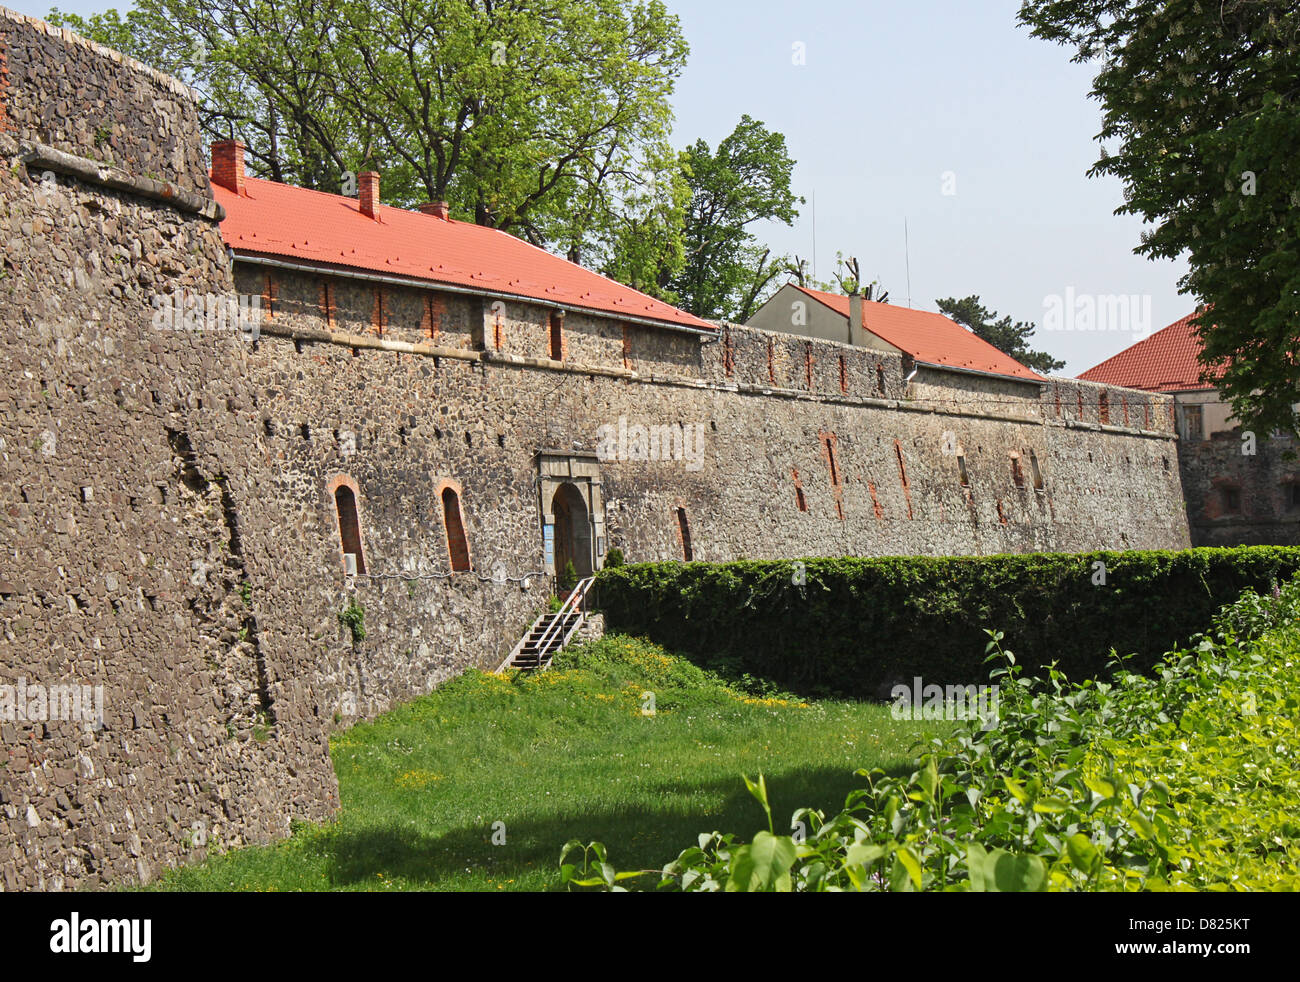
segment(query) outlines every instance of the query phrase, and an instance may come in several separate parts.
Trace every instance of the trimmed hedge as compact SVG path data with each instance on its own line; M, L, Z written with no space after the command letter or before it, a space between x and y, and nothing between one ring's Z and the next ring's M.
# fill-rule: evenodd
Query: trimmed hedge
M985 628L1006 632L1005 646L1034 674L1053 662L1072 680L1106 676L1114 653L1132 657L1130 669L1145 672L1165 653L1208 628L1216 611L1249 588L1264 592L1300 571L1300 548L1263 546L1224 549L938 558L933 557L804 559L806 584L797 586L795 561L641 564L607 569L598 574L599 599L609 631L646 637L711 669L760 676L800 694L874 697L892 682L922 677L926 684L972 684L987 679ZM1105 564L1105 585L1094 585L1098 561Z

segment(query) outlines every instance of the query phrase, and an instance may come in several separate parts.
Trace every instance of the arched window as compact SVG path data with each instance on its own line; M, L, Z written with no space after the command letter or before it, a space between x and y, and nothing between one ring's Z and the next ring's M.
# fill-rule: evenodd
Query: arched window
M441 495L443 510L444 526L446 531L452 572L466 572L471 570L467 539L462 518L459 497L456 491L450 487L445 487Z
M345 569L349 565L346 556L353 556L355 560L355 573L364 574L366 570L362 546L356 496L352 488L346 484L340 484L334 492L335 504L342 549L345 559Z
M693 551L689 523L686 511L683 507L678 507L676 511L684 559L687 562L693 562Z

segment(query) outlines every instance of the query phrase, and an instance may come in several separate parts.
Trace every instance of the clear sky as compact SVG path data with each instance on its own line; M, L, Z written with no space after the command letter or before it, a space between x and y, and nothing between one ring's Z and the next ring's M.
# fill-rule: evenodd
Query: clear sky
M1112 214L1123 198L1118 181L1085 176L1097 156L1100 107L1089 98L1090 66L1070 64L1071 50L1034 39L1016 23L1017 0L664 0L680 18L692 52L675 98L679 146L703 138L715 146L746 113L785 134L795 167L795 192L808 199L796 227L772 226L755 230L775 249L813 259L812 201L815 192L817 274L830 279L837 250L859 258L864 280L879 279L894 303L907 304L909 293L904 221L910 232L910 305L933 311L937 297L979 295L987 307L1041 325L1034 345L1068 361L1062 374L1077 374L1140 339L1140 334L1116 330L1044 330L1047 297L1127 295L1151 299L1150 329L1157 330L1192 311L1191 300L1176 291L1185 263L1152 262L1132 254L1142 227L1139 219ZM85 14L125 3L63 0L60 10ZM48 13L50 3L4 0L6 6L37 17Z

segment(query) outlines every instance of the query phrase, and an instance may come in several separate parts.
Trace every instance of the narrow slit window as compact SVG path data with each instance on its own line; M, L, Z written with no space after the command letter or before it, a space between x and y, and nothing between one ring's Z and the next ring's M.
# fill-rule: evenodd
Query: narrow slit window
M335 492L336 509L342 548L345 557L350 555L355 557L355 572L363 575L366 571L362 547L357 504L355 495L352 489L342 484ZM345 558L345 567L349 564Z
M459 497L456 491L450 487L443 490L442 497L444 524L446 530L451 568L453 572L467 572L471 569L467 539L462 518Z
M551 360L558 361L563 360L563 315L557 311L550 314L549 345L549 356Z
M1030 465L1034 489L1040 492L1044 490L1044 479L1035 453L1031 450L1030 455Z
M688 517L684 508L680 507L676 509L676 515L678 522L684 560L687 562L693 562L693 552L691 536Z
M959 471L959 475L960 485L964 488L970 488L970 482L966 463L966 459L964 455L958 455L957 460Z
M1013 452L1010 457L1013 481L1016 488L1021 489L1025 488L1025 479L1019 454Z

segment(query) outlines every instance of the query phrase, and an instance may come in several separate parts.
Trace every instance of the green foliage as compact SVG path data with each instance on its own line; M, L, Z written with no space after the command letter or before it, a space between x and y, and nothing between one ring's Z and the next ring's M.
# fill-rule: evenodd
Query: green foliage
M1047 374L1065 368L1065 362L1054 358L1045 352L1031 350L1029 343L1036 326L1031 322L1013 322L1010 316L998 317L997 313L983 306L978 296L970 296L960 300L954 298L940 299L935 301L940 311L1004 353L1037 372Z
M563 601L558 597L553 595L548 598L547 604L548 612L553 613L557 613L563 608Z
M715 152L701 139L691 146L684 155L691 195L684 228L685 266L668 284L683 308L701 317L744 322L753 314L770 284L789 263L785 257L770 258L770 251L760 246L748 227L765 219L792 225L804 200L794 195L790 188L794 161L789 157L784 136L745 114L733 132L720 142Z
M946 558L807 559L805 585L796 585L791 562L677 563L631 565L602 571L598 580L600 602L611 631L645 636L735 678L748 672L796 693L872 697L881 685L920 676L939 684L976 682L983 675L978 655L986 627L1000 625L1014 649L1030 653L1026 671L1041 671L1054 658L1071 678L1092 678L1105 674L1114 648L1137 670L1149 668L1168 647L1206 629L1217 610L1249 588L1268 590L1273 582L1300 572L1300 548L1249 547L1238 549ZM1106 585L1095 585L1097 562L1106 564Z
M238 136L246 140L252 169L261 177L339 193L346 173L381 170L384 201L403 206L446 199L454 217L502 229L570 255L616 253L632 268L654 259L672 270L680 263L680 220L687 195L671 137L671 96L689 51L677 20L659 0L501 0L479 3L412 0L296 0L254 5L239 0L140 0L124 18L113 11L87 19L53 12L50 18L193 84L202 93L201 124L214 140ZM638 233L653 232L653 247L637 244Z
M508 677L472 671L373 720L330 733L330 749L342 807L327 823L296 827L292 838L267 846L242 848L193 866L172 870L149 890L540 891L561 887L555 861L563 843L574 837L618 843L618 857L636 869L657 868L702 826L732 828L752 820L754 805L736 773L765 773L774 815L804 804L834 811L857 782L852 772L859 767L905 768L917 739L952 731L955 724L893 720L888 707L842 702L805 703L751 698L648 642L608 635L597 644L565 650L550 671ZM492 823L505 822L509 847L492 845ZM655 714L645 715L647 691L655 695ZM565 860L580 867L580 852Z
M350 630L353 643L358 645L366 636L364 625L364 607L357 602L355 598L350 598L347 607L338 614L339 622Z
M1124 202L1116 213L1136 215L1151 225L1134 251L1153 259L1189 258L1190 271L1179 286L1203 304L1199 326L1204 339L1203 364L1225 370L1219 385L1245 427L1264 434L1279 430L1296 433L1299 368L1294 337L1300 318L1300 128L1300 10L1293 0L1222 0L1218 2L1158 2L1154 0L1024 0L1018 17L1039 38L1075 48L1074 62L1097 64L1091 95L1102 105L1101 154L1089 175L1117 177L1124 185Z
M626 564L623 551L616 547L607 551L604 566L606 568L613 568L622 566Z
M563 595L567 598L567 594L575 588L579 580L577 572L572 560L567 560L557 579L557 585Z
M774 836L765 782L745 782L766 812L768 828L746 846L731 834L706 834L661 871L643 871L640 877L617 873L600 842L588 845L583 856L599 855L601 876L577 865L561 874L568 884L609 888L610 884L655 876L660 888L689 891L799 890L1036 892L1043 891L1296 890L1300 885L1300 827L1293 815L1300 792L1300 625L1300 581L1292 581L1274 599L1248 594L1217 617L1210 632L1162 660L1151 678L1121 670L1112 683L1070 683L1053 667L1045 680L1026 677L997 631L986 646L1002 693L999 717L989 729L980 720L933 742L905 777L860 769L867 785L851 792L837 815L803 807L791 819L808 830L796 839Z

